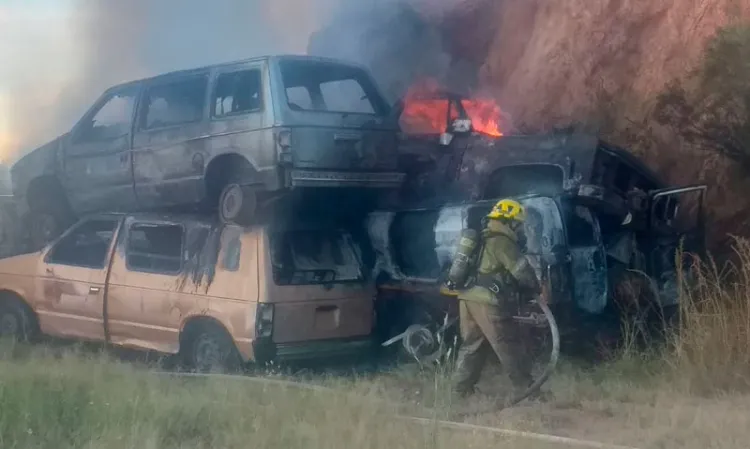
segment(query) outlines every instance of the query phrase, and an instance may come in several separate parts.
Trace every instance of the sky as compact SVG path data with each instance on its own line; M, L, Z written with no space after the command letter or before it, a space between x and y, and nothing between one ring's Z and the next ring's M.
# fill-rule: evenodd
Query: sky
M22 137L17 133L13 133L12 129L19 114L24 116L28 114L23 105L17 105L16 93L23 91L29 103L34 103L43 108L57 96L68 81L75 76L76 64L76 55L70 45L72 41L71 30L69 26L72 12L72 2L68 0L0 0L0 75L0 159L6 159ZM44 61L44 66L39 65L39 61Z

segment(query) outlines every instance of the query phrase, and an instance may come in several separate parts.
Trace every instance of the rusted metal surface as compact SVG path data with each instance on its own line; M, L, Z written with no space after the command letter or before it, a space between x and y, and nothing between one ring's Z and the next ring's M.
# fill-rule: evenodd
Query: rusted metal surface
M299 282L295 285L279 285L275 280L274 248L267 224L246 228L224 225L199 217L152 214L100 214L86 218L46 249L28 254L0 259L0 291L14 294L26 302L38 317L41 331L51 336L110 342L115 345L173 353L180 351L180 334L192 319L209 319L223 327L231 336L244 360L254 360L259 337L256 333L256 312L259 303L274 304L273 331L265 345L283 346L293 352L316 351L315 342L327 345L327 351L338 346L360 350L366 347L356 342L368 340L372 329L374 284L365 277L322 283ZM103 264L91 258L59 260L62 249L80 240L77 233L91 224L101 222L112 226L92 235L87 248L107 249ZM353 256L359 253L356 246L342 230L342 241ZM140 229L151 230L154 247L146 247ZM356 264L352 269L362 271L360 258L352 256L347 263ZM166 231L182 233L182 244L171 235ZM168 248L170 240L179 244L174 251Z

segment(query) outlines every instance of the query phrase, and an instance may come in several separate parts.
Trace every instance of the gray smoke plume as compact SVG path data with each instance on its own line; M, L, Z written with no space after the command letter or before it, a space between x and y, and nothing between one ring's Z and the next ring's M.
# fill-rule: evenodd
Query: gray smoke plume
M76 75L55 91L63 93L43 100L20 91L10 93L11 131L20 142L22 153L69 129L105 88L118 83L169 71L271 53L309 53L360 62L370 68L378 81L392 100L401 95L410 83L421 76L431 76L450 83L452 78L471 83L477 68L452 56L446 48L439 24L485 0L211 0L73 0L74 12L71 16L72 42L65 45L66 51L76 53ZM33 61L34 66L24 66L28 61L4 60L3 64L15 64L14 73L44 70L44 60ZM62 82L47 72L44 79L51 83Z
M463 91L475 83L479 66L456 54L450 43L452 36L446 34L445 25L460 20L486 2L485 0L359 0L341 5L327 24L311 36L308 50L310 54L348 59L366 65L373 73L392 101L401 96L415 80L426 77L434 78L452 90Z

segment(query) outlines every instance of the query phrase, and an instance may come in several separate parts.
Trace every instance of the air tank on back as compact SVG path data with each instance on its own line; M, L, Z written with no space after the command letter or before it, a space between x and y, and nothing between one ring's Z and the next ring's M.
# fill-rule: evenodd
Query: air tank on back
M479 234L476 230L469 228L464 228L461 232L454 256L447 277L447 284L450 289L460 288L464 286L468 278L469 272L479 241Z

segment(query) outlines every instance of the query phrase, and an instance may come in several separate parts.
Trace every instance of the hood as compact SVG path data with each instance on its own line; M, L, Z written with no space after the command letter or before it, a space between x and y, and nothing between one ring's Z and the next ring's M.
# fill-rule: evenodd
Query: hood
M42 251L37 251L37 252L19 255L6 258L0 259L0 275L8 275L31 276L35 275Z

